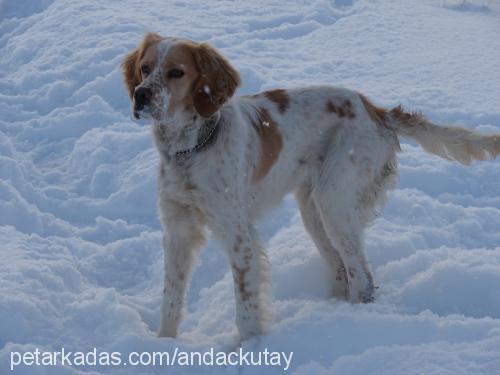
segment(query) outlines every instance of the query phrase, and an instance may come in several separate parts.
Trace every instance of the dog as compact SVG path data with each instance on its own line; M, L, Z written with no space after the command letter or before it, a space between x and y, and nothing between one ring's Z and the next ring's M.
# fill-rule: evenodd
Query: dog
M149 33L135 50L126 55L122 64L125 84L132 102L134 117L152 119L155 145L160 155L158 182L158 208L164 230L165 276L159 336L175 337L181 320L185 293L194 259L205 242L207 227L225 248L233 275L236 304L236 323L241 340L265 333L269 323L269 264L254 224L261 215L278 204L287 193L294 193L306 229L331 271L331 287L333 296L355 303L368 303L374 300L375 285L363 250L363 231L374 217L375 211L384 201L386 191L395 186L397 170L396 153L400 150L399 137L411 138L432 154L464 164L495 157L500 153L500 134L484 135L463 128L435 125L418 113L408 113L400 106L389 110L376 106L364 95L347 89L325 86L272 90L253 95L232 97L240 83L240 75L219 52L208 44Z

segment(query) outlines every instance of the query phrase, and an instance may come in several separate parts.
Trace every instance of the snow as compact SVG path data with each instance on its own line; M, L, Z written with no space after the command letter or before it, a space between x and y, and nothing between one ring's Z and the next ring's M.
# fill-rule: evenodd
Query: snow
M2 0L0 9L0 373L10 373L10 351L56 350L147 351L230 349L235 336L232 280L225 257L217 243L211 240L200 256L187 299L187 313L177 339L157 339L163 273L160 225L156 214L155 185L158 159L147 122L133 122L119 67L124 54L133 49L147 30L209 42L219 48L240 71L244 82L239 95L272 88L327 83L359 90L383 106L402 105L422 112L435 122L457 123L486 132L500 132L499 6L497 1L407 0L347 0L303 2L262 1L193 3L182 1L117 2L56 0L16 1ZM294 351L290 374L500 374L500 204L500 161L490 161L463 167L426 154L412 143L402 143L399 188L390 193L387 207L366 233L367 253L379 287L374 304L354 305L329 298L327 271L303 227L291 196L259 225L272 264L274 320L269 334L242 344L248 350ZM123 367L16 367L16 374L138 374L137 369ZM202 368L206 373L280 373L281 368L229 367ZM141 367L139 374L162 373L169 369ZM181 367L175 373L200 373L200 368Z

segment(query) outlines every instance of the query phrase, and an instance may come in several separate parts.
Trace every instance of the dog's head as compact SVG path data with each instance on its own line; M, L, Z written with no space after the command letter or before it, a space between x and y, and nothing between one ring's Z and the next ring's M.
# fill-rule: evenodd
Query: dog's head
M208 118L218 110L234 93L240 82L239 74L220 53L207 44L200 44L183 39L164 37L154 33L148 33L138 47L126 56L122 64L124 80L133 104L133 113L136 118L151 116L154 120L161 121L175 117L179 112L197 113L203 117Z

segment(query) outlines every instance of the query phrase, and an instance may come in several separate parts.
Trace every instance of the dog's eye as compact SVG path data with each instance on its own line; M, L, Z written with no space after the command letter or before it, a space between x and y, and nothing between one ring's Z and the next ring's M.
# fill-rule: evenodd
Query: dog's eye
M184 74L184 72L182 70L178 69L172 69L168 71L167 76L169 78L181 78Z
M150 70L149 66L145 65L142 65L140 69L141 69L141 72L143 76L147 76L150 72Z

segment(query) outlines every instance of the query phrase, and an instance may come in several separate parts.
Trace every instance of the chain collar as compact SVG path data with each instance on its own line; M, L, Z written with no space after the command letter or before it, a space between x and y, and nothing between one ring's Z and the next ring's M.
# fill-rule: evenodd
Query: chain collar
M206 120L203 125L205 127L211 127L211 128L208 134L192 148L179 151L175 152L175 157L180 158L190 154L198 151L204 147L215 135L218 128L219 128L220 118L221 117L220 112L216 112L213 116Z

